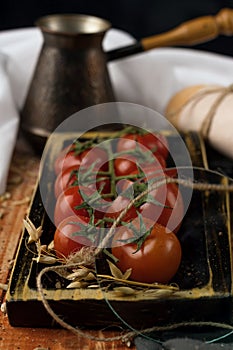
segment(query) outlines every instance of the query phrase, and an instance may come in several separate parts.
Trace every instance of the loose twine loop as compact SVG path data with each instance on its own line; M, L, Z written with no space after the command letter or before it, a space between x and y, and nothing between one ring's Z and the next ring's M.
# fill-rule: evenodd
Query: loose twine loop
M151 191L170 183L175 183L179 185L193 189L193 190L206 191L233 192L233 184L215 184L196 182L187 179L173 178L167 177L157 181L149 188L141 193L131 201L114 222L106 236L97 248L90 250L92 257L90 260L90 255L85 256L85 252L81 251L76 254L79 259L73 259L74 263L71 259L66 265L54 266L47 267L40 271L37 277L37 289L45 308L50 315L59 325L77 335L93 341L108 342L117 341L121 341L129 347L131 345L133 338L139 335L146 335L154 331L158 332L168 330L173 330L182 327L202 327L206 326L224 329L231 332L226 335L208 342L210 343L223 338L228 335L233 333L233 326L228 324L208 321L204 322L184 322L176 323L164 326L156 326L141 330L136 330L128 331L124 334L112 337L101 337L95 336L88 332L82 330L67 323L53 311L48 302L43 291L42 278L44 274L51 271L56 272L63 269L74 268L81 265L85 266L86 262L95 261L96 257L102 252L103 248L107 246L107 242L111 239L114 234L114 230L128 211L134 204L137 201ZM218 175L223 175L215 171L210 171ZM162 343L158 340L152 339L158 343ZM197 169L206 170L199 168Z
M169 113L168 113L167 117L174 123L174 125L178 126L179 124L180 113L184 110L184 108L192 102L194 102L192 107L190 108L192 109L205 97L212 94L219 93L219 96L216 97L216 99L211 106L203 121L200 126L199 131L202 137L206 139L208 139L210 130L213 123L214 117L216 113L218 108L222 102L229 94L233 93L233 84L230 85L226 87L212 88L206 88L202 90L202 89L189 98L182 106L173 112Z

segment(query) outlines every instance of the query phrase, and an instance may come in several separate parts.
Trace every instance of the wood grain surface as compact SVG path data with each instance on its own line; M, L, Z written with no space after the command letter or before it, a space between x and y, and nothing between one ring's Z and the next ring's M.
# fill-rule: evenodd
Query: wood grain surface
M32 195L36 184L38 173L40 158L26 151L16 148L13 158L9 174L6 193L0 197L0 284L7 284L9 278L10 270L17 248L22 229L22 221L27 212ZM120 341L102 342L92 341L86 338L77 336L67 330L61 329L52 329L18 328L10 326L6 314L0 312L0 349L9 350L33 350L37 349L52 350L63 350L108 349L127 349L126 345ZM100 337L113 337L121 334L117 331L101 330L85 330L93 335ZM0 289L0 303L4 305L5 290ZM135 349L133 345L132 349Z

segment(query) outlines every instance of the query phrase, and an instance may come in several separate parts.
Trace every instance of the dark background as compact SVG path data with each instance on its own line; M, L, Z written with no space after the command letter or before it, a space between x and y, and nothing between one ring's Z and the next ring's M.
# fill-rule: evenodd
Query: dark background
M79 13L95 15L109 20L115 28L126 30L138 39L167 31L187 20L206 15L214 15L223 7L233 8L233 0L195 0L197 1L183 0L178 1L170 0L118 0L114 1L110 0L6 0L1 2L0 7L0 30L32 26L39 17L50 14L61 13ZM231 37L221 36L210 42L196 46L195 48L221 53L228 55L233 56L233 41Z

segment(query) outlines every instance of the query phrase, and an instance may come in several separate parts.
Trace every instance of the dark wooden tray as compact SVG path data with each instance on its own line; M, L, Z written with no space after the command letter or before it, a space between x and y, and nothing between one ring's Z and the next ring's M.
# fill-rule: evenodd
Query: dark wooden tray
M180 290L164 297L159 294L153 296L149 293L140 293L135 297L118 297L110 290L104 293L101 288L95 290L87 289L66 289L66 282L53 273L47 275L43 282L46 297L54 311L70 324L78 326L93 326L126 325L139 329L156 325L190 321L211 321L232 323L232 287L231 244L231 230L230 225L231 199L229 193L213 192L202 192L194 191L190 205L179 233L183 254L181 265L173 281L180 286ZM44 266L33 261L34 253L26 248L27 233L24 229L10 280L9 288L6 298L9 322L12 326L39 327L48 327L55 326L54 321L46 311L38 295L36 287L36 277L38 273ZM29 217L37 227L42 224L43 228L42 242L49 243L53 237L54 227L46 213L41 198L38 186L31 204ZM190 154L194 166L208 168L208 163L214 164L213 156L199 136L194 133L182 135ZM49 152L49 158L47 162L48 200L51 206L53 202L52 183L54 176L51 165L54 158L70 137L71 136L58 137L54 147ZM204 172L196 173L203 180L215 182L228 181L226 177L221 178L214 174L207 176ZM169 147L176 147L176 136L168 135ZM55 290L53 286L58 278L62 287Z

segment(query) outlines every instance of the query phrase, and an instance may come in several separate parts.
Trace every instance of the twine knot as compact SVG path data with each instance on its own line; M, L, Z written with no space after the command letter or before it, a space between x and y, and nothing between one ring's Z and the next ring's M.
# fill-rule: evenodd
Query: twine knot
M214 119L214 117L219 106L228 94L233 93L233 84L228 85L230 86L220 88L218 89L203 91L204 95L207 95L215 92L219 92L220 93L219 95L213 103L203 122L201 126L201 134L204 138L208 139L210 130Z

